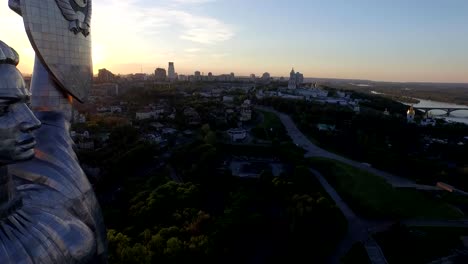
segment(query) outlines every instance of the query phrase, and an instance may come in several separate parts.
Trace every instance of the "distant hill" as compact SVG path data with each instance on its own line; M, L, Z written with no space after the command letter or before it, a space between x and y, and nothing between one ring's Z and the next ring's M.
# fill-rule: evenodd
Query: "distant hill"
M367 80L345 79L317 78L305 78L305 82L322 84L334 88L348 90L352 90L369 93L374 91L394 96L398 98L409 97L444 102L468 105L468 83L435 83L413 82L383 82Z
M423 88L421 87L430 88L459 88L468 89L468 83L442 83L420 82L390 82L378 81L355 79L348 79L326 78L306 78L303 80L307 83L321 83L323 82L331 84L333 83L340 84L350 84L358 86L360 85L371 86L381 86L385 85L392 86L406 86L409 88L413 87L416 88Z

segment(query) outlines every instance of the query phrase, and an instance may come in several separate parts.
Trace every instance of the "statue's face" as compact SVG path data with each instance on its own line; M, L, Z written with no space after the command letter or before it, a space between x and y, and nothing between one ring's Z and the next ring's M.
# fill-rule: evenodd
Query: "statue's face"
M0 98L0 165L4 165L26 160L31 159L35 154L34 149L36 142L34 136L32 135L32 131L40 127L41 123L39 121L28 107L30 97L23 94L16 94L15 89L11 89L11 95L2 94Z

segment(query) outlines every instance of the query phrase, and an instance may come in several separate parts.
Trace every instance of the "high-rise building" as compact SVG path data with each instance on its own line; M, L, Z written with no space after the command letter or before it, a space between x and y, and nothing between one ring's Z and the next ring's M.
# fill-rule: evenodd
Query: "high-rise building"
M105 69L100 69L98 73L97 82L105 83L112 82L115 80L115 75L111 72L108 70L104 68Z
M302 73L298 72L296 74L296 80L297 86L301 86L304 82L304 75Z
M250 81L255 82L256 78L255 74L251 74L250 77Z
M174 62L169 62L168 69L168 78L171 82L172 81L176 80L176 75L175 71Z
M195 71L194 74L194 81L200 81L201 79L201 72L199 71Z
M162 68L157 68L155 71L155 80L158 81L165 81L166 79L166 70Z
M188 77L185 75L181 75L183 74L179 75L178 76L178 80L181 81L188 81Z

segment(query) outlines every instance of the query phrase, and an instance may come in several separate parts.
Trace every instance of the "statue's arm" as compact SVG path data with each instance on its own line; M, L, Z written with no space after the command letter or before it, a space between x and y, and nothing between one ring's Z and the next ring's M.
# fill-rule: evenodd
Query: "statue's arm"
M31 101L32 109L36 112L54 112L62 115L66 122L71 120L72 106L72 96L68 92L61 88L43 64L41 60L36 56L33 75L31 82L31 94L32 92Z
M39 112L52 112L61 113L67 122L71 119L71 111L72 97L63 89L57 84L39 58L36 56L34 68L34 72L31 85L31 93L32 91L31 103L33 110ZM11 9L20 15L22 15L21 4L21 0L9 0L8 4ZM64 2L63 0L59 0L58 3ZM67 1L68 5L71 4Z

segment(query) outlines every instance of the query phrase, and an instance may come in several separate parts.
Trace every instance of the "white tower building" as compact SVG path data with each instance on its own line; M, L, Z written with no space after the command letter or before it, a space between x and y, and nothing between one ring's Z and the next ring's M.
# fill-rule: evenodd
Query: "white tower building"
M296 89L297 87L296 72L295 74L294 68L293 68L290 73L290 76L288 85L288 89Z

